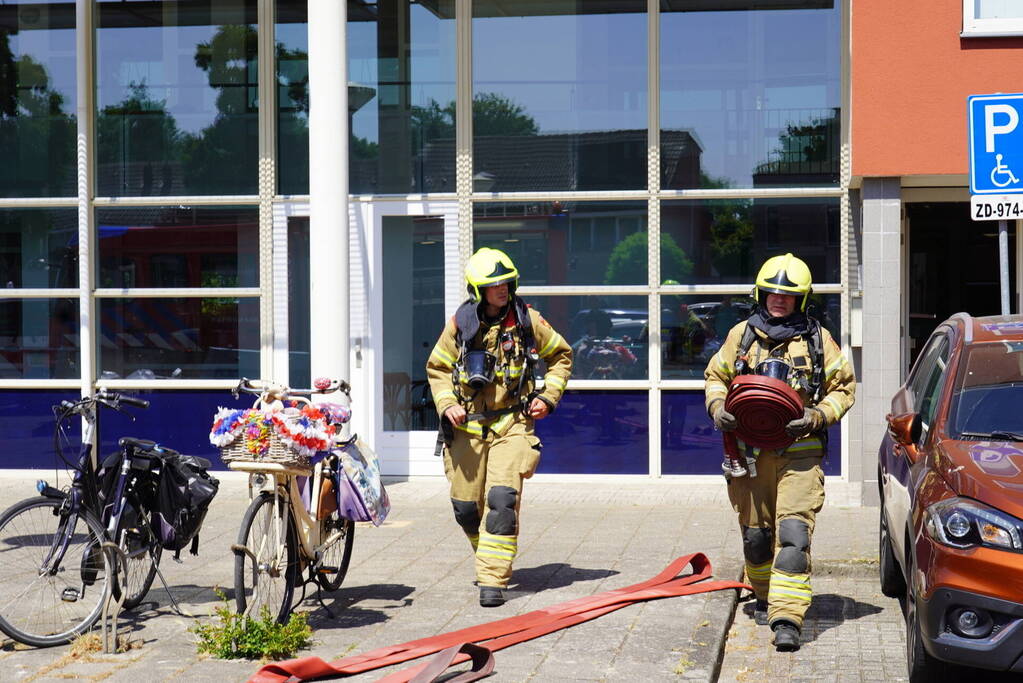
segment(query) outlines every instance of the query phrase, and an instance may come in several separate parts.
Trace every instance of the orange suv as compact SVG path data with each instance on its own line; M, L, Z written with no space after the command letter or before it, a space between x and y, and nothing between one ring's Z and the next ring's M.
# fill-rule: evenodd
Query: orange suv
M880 448L878 477L881 499L879 530L880 583L883 594L903 600L910 681L942 680L948 663L1023 674L1023 316L979 317L958 313L938 326L921 352L908 377L893 398L887 433Z

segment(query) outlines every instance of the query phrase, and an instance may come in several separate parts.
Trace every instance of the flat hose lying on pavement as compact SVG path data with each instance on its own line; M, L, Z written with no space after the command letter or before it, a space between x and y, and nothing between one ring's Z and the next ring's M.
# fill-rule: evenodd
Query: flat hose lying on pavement
M307 680L328 676L339 677L349 676L415 659L469 643L475 643L492 652L590 620L634 603L653 599L689 595L727 589L753 589L746 584L727 580L704 581L711 578L711 566L707 557L700 552L675 559L655 577L634 585L566 602L544 609L439 635L382 648L363 654L348 657L329 663L315 656L265 665L249 679L249 683L278 683ZM405 683L431 665L429 661L385 677L380 681L388 683ZM468 654L460 653L448 664L457 664L471 658ZM678 574L690 564L693 572L684 576ZM477 652L473 665L483 666Z

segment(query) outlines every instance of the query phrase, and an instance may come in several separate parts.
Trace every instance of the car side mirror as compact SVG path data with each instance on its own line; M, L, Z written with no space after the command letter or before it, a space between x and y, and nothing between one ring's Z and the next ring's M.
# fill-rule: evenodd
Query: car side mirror
M896 450L904 450L912 461L916 461L918 453L915 445L921 436L922 423L919 413L906 413L898 415L887 415L888 431L892 438L900 448Z

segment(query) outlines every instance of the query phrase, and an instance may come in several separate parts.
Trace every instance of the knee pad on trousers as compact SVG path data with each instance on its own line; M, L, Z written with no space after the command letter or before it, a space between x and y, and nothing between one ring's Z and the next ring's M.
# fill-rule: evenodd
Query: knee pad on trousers
M498 535L517 535L516 505L518 493L515 489L505 486L495 486L490 489L487 498L487 503L489 510L486 520L486 531L491 534Z
M786 518L779 523L779 542L781 546L775 560L775 568L784 571L792 573L805 573L809 565L809 561L807 551L810 545L809 528L805 521L795 518Z
M743 527L743 545L744 557L750 565L761 565L771 560L773 552L773 542L771 530L767 528Z
M468 533L473 534L478 533L481 519L476 501L466 501L451 499L456 522Z

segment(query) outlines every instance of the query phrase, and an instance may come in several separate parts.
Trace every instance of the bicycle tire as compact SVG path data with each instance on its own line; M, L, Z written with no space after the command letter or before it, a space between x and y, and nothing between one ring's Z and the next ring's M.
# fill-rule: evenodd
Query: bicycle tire
M276 520L281 518L274 516L274 494L264 492L254 499L244 514L237 542L251 551L255 557L255 561L248 554L236 551L235 562L235 596L237 612L259 619L265 606L271 617L281 624L286 623L292 609L292 600L299 569L297 558L297 538L294 526L290 519L284 522L283 536L274 528ZM278 505L280 514L288 510L287 499L281 498Z
M316 571L316 579L320 586L326 591L335 591L339 589L344 580L347 573L352 555L355 531L354 521L340 516L336 510L320 522L320 539L326 539L338 529L345 535L323 551L320 564ZM329 573L321 570L330 569Z
M152 529L152 512L144 509L133 496L126 501L126 508L116 535L119 545L127 557L127 574L122 582L120 564L118 568L115 589L125 586L125 596L121 609L126 610L134 609L142 602L153 584L163 549L154 535Z
M109 555L100 548L105 539L104 528L94 515L85 509L72 516L63 511L66 500L36 496L14 504L0 516L0 585L4 585L4 594L0 601L0 631L20 642L37 648L65 644L94 625L101 613L110 575ZM41 575L39 571L55 542L59 542L65 523L72 520L74 524L70 541L58 571Z

